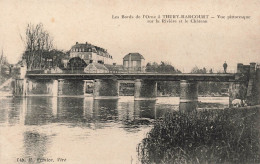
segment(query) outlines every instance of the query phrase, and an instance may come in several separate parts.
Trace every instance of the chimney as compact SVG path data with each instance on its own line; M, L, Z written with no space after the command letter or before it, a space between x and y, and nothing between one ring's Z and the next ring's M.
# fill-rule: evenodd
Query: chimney
M116 63L113 63L113 66L116 66Z
M78 42L75 43L78 44Z
M88 43L89 42L86 42L86 46Z
M242 63L238 63L237 66L237 73L242 73L243 72L242 68L243 70L243 64Z

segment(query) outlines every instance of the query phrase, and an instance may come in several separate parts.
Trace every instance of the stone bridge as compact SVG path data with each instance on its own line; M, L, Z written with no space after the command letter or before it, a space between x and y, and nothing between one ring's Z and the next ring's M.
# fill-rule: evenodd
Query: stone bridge
M202 81L217 82L229 82L230 86L229 90L230 96L230 103L234 99L238 97L239 94L246 94L246 97L252 97L255 90L259 93L259 88L257 87L259 83L259 69L257 69L255 63L250 63L250 65L237 64L237 73L233 74L170 74L148 73L95 73L91 74L87 73L74 74L52 73L33 73L27 72L25 78L20 79L16 79L14 93L17 96L44 96L42 95L51 96L82 96L86 95L90 85L94 86L93 95L94 99L115 99L119 98L119 87L121 81L133 81L135 88L134 96L135 100L156 100L157 92L157 81L180 81L180 109L191 109L197 106L198 98L198 82Z

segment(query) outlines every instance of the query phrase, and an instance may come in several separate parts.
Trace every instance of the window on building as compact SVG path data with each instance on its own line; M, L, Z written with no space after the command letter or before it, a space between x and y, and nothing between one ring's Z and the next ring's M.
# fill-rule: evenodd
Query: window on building
M137 65L137 61L133 61L133 67L136 67Z
M128 61L124 61L124 66L127 67L128 67Z

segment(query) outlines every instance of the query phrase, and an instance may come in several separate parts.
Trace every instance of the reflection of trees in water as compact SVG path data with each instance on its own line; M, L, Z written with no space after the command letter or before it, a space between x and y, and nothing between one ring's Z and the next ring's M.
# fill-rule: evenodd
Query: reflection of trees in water
M140 101L120 102L117 100L94 100L90 98L68 97L60 97L56 98L50 97L31 97L24 100L27 101L27 109L25 117L25 125L41 125L55 122L64 123L73 123L70 125L81 126L91 126L90 123L99 123L120 122L127 126L132 127L142 125L147 125L152 123L156 119L161 117L168 109L161 105L157 106L155 101Z
M67 122L71 123L84 122L83 107L83 103L84 103L82 98L64 97L60 97L58 100L57 118L57 122Z
M19 100L15 100L14 104L15 103L21 104L26 100L27 107L25 117L25 125L39 125L46 124L54 122L61 122L81 124L87 123L98 122L121 122L126 125L139 125L150 124L153 120L161 118L165 112L173 110L177 110L178 106L173 106L168 104L162 104L156 105L156 101L148 101L118 102L118 100L93 100L90 98L62 97L55 98L51 97L30 97L30 98ZM8 113L8 117L9 121L15 123L20 114L20 109L22 105L17 105L14 109L10 109ZM221 108L224 104L203 103L199 106L205 108L208 106L210 108ZM5 114L3 112L2 118Z
M28 158L32 158L35 160L37 160L37 158L42 158L45 156L49 140L47 136L45 134L41 134L35 131L27 131L23 133L24 137L24 157Z
M155 107L156 101L135 101L134 103L135 115L139 117L140 118L146 118L155 119Z
M117 121L118 119L118 100L94 100L93 105L93 116L95 120L95 121L99 121L103 122L110 121L110 120Z
M12 99L0 99L1 108L0 109L0 122L4 122L9 121L7 122L11 125L17 124L19 121L19 117L21 113L20 113L22 109L21 108L23 107L21 107L23 103L23 99L19 98L14 98Z
M27 110L25 116L25 125L41 125L46 124L52 122L53 118L51 102L51 98L47 97L31 97L23 100L26 101L27 101Z
M123 121L124 127L127 131L133 131L130 129L135 128L139 128L139 126L144 125L148 125L152 123L156 118L156 101L133 101L135 102L128 105L127 103L126 103L124 108L128 108L126 107L130 106L132 107L130 109L133 111L128 111L128 109L123 109L124 110L126 110L124 119L120 121Z
M5 122L6 122L6 121L8 118L8 109L12 107L8 105L11 104L10 102L5 100L6 99L0 99L0 103L2 107L0 109L0 123Z

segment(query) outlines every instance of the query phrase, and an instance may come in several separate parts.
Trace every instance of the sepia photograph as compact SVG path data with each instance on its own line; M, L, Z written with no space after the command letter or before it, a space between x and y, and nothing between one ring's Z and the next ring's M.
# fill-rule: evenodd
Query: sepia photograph
M44 0L0 0L0 164L148 164L260 164L260 0L195 0Z

